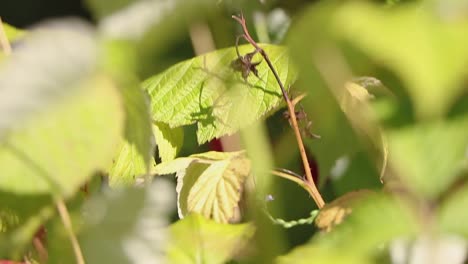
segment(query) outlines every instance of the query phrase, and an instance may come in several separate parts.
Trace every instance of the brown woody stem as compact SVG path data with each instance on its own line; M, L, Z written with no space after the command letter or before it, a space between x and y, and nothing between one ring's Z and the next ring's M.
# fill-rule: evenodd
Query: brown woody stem
M242 27L244 34L242 35L261 55L267 63L270 69L276 78L277 82L280 87L285 101L286 101L291 120L291 123L293 128L300 152L301 157L306 175L304 182L309 190L309 192L314 200L318 207L318 208L322 208L325 204L325 203L316 186L313 180L312 174L306 153L299 127L297 121L294 106L289 97L287 92L266 52L256 43L250 35L246 25L245 19L243 15L239 16L232 16Z

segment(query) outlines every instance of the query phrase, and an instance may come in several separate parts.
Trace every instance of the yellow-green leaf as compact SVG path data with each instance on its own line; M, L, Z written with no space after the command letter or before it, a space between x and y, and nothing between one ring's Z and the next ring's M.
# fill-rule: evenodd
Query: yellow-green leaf
M262 62L257 66L259 78L251 73L245 82L240 73L230 68L231 62L237 58L235 47L231 47L202 55L175 65L162 73L152 77L145 81L143 85L150 95L152 116L155 121L162 122L174 127L196 123L198 127L197 134L198 142L203 143L214 138L233 133L272 112L283 100L281 92L275 78L266 64L258 54L254 56L253 62ZM272 60L274 66L278 72L280 78L287 89L295 81L297 74L289 59L288 53L285 47L265 44L261 44ZM248 45L239 46L239 53L243 54L254 51L252 47Z
M152 139L151 122L147 102L143 92L136 81L135 85L124 85L120 90L124 98L126 119L125 117L125 131L124 136L121 142L117 156L113 158L113 163L109 170L109 182L111 186L132 185L137 177L148 174L151 167L155 167L155 162L153 157L154 149L154 142Z
M20 128L13 130L5 137L0 146L0 166L2 170L2 177L0 177L0 190L26 194L52 193L58 195L70 195L75 191L97 170L106 168L114 155L123 127L123 110L121 98L117 89L108 78L100 76L83 83L81 91L50 107L48 111L36 114L34 119L25 124Z
M172 160L176 157L182 146L183 142L183 138L184 136L182 127L170 128L167 124L160 122L155 122L153 125L153 132L156 142L158 150L159 155L162 161L163 162L167 162Z
M171 240L167 248L169 263L186 264L200 263L209 264L225 263L229 260L240 250L247 244L254 233L254 227L250 224L222 224L205 218L196 214L191 215L177 222L170 227Z
M235 152L210 152L196 154L189 157L178 158L169 162L159 163L153 171L157 174L163 174L176 173L177 179L178 209L179 217L182 218L189 213L195 212L221 223L226 223L230 221L235 221L235 215L242 193L244 184L247 177L250 173L250 162L245 155L245 151Z

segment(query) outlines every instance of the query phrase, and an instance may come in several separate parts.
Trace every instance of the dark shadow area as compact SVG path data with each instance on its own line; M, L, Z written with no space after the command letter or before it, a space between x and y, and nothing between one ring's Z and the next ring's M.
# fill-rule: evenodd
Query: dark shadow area
M2 0L0 3L0 15L3 21L16 27L23 28L28 27L40 21L47 19L71 16L83 18L88 21L92 21L91 14L87 9L84 0L65 0L67 1L59 0Z

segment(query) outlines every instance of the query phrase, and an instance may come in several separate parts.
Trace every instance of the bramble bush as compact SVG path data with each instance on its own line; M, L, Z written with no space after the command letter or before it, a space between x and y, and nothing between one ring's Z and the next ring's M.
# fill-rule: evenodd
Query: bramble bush
M151 0L111 1L87 0L87 7L94 13L95 24L72 18L45 21L30 29L18 29L3 21L0 32L0 255L0 263L184 263L465 263L467 254L468 220L468 19L465 1L318 1L311 3L296 0L296 9L267 1Z

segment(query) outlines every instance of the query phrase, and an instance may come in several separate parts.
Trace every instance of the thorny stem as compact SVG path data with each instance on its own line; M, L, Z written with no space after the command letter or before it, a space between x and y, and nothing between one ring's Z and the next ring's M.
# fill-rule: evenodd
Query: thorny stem
M78 264L85 264L84 258L78 241L76 236L73 231L70 216L67 209L64 201L60 198L56 199L56 204L58 211L66 230L73 248L75 254L76 262Z
M285 101L286 101L291 120L291 123L293 128L300 152L301 157L306 175L306 179L303 181L309 189L309 192L320 210L325 204L325 203L316 186L313 180L312 174L305 150L305 149L300 131L297 121L294 106L290 99L284 86L280 79L278 74L275 69L267 54L253 39L250 35L246 25L246 21L242 13L241 16L237 16L233 15L232 18L236 20L242 27L244 34L242 35L251 45L255 47L257 53L258 51L267 63L270 69L276 78L277 82L280 87Z

